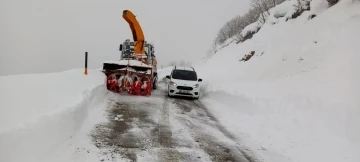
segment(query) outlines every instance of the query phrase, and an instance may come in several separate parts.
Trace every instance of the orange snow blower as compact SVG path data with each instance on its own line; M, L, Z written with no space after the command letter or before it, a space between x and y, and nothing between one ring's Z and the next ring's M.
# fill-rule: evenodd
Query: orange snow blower
M129 94L136 95L142 95L147 96L151 95L152 90L157 89L157 60L154 54L154 45L147 43L144 36L143 32L139 23L132 12L128 10L124 10L122 16L128 23L130 27L133 37L134 41L132 42L128 38L120 45L119 50L121 51L121 55L120 60L116 61L107 61L103 63L103 68L102 72L106 75L106 86L108 90L116 93L120 93L126 90Z

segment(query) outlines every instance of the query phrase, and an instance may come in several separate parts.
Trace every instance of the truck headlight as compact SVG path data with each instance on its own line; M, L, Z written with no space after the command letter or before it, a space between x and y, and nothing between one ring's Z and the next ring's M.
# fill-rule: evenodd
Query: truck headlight
M197 88L199 87L199 84L196 84L192 87Z

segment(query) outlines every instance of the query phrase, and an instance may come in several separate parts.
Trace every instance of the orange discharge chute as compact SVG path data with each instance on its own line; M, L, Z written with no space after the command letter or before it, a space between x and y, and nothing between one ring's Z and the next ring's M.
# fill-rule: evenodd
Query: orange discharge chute
M128 10L124 10L123 13L122 17L127 21L129 25L132 32L134 43L135 44L134 49L134 55L141 55L145 54L144 48L145 44L145 38L141 27L139 23L136 19L136 17L132 12Z

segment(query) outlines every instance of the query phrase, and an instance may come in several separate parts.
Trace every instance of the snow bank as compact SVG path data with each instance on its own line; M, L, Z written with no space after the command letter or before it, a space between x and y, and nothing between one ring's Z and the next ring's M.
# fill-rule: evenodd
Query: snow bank
M100 84L104 84L104 78L102 73L98 71L89 70L87 77L80 68L79 70L71 70L58 73L38 74L29 74L9 76L0 76L0 133L23 127L27 127L36 122L42 117L52 115L72 107L80 102L84 99L84 94L85 94Z
M6 161L10 162L15 161L71 161L75 158L80 160L83 153L87 156L92 156L92 160L97 160L96 152L96 148L92 146L88 135L89 131L95 123L103 120L101 113L103 111L105 94L107 92L103 85L104 81L103 75L100 71L90 70L89 75L85 76L82 70L70 70L60 73L38 74L34 74L7 76L0 77L0 90L1 94L0 111L0 161ZM89 148L83 151L82 148ZM84 161L90 161L85 158Z
M360 104L360 77L358 61L360 59L358 42L360 42L360 3L349 0L342 0L336 5L325 10L323 0L313 0L311 11L306 11L296 19L274 25L265 23L257 34L251 39L238 45L232 44L217 53L203 65L195 67L203 79L206 87L203 100L226 127L244 141L244 147L252 148L257 155L266 161L289 162L289 161L300 162L304 161L311 162L323 161L332 162L355 162L360 161ZM255 55L247 62L237 61L250 52L255 50ZM308 18L313 13L317 14L316 18L309 20Z

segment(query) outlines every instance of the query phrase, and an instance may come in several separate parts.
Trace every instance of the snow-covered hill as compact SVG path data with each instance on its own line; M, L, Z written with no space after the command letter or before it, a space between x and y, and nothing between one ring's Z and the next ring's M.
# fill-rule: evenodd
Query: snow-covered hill
M358 60L360 60L359 50L360 32L360 1L344 0L328 9L325 0L312 0L311 9L295 19L286 20L286 16L277 19L270 16L268 20L252 38L239 44L233 43L219 51L203 64L196 66L200 75L204 80L205 89L203 93L203 97L211 109L218 114L222 123L244 140L244 147L252 148L259 156L267 161L277 161L316 162L320 161L335 162L341 161L352 162L360 161L360 99L360 77ZM280 12L285 15L292 10L281 5L274 8L271 13ZM256 53L247 61L239 61L252 51ZM316 14L315 18L309 20L311 14ZM290 0L283 3L290 3Z

